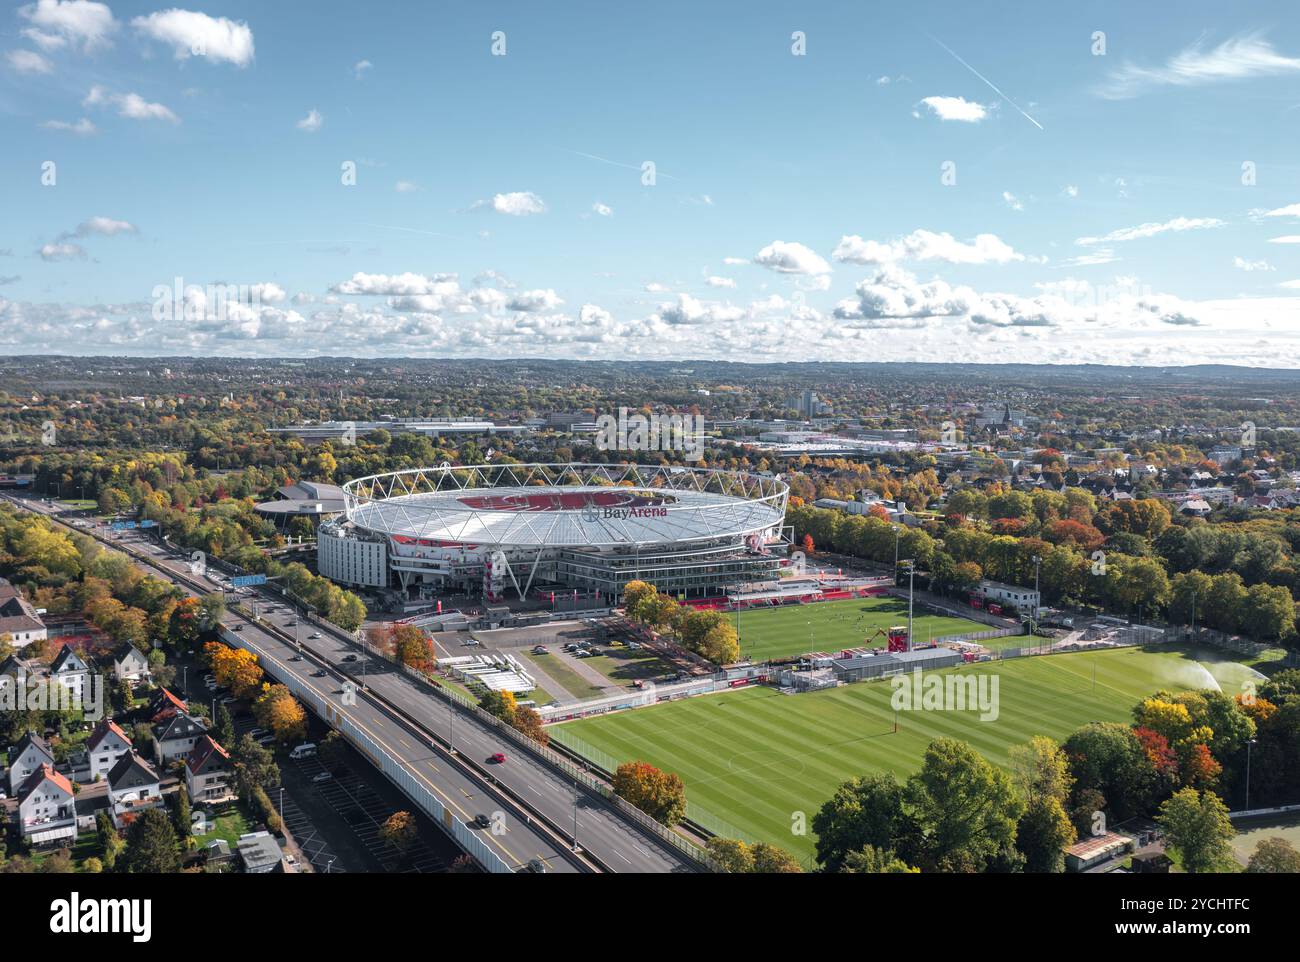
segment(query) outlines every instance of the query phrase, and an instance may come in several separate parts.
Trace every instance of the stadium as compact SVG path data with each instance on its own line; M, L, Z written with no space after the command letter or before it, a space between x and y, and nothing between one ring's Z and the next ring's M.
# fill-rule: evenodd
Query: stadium
M748 472L660 465L516 464L420 468L359 478L343 485L344 515L322 525L318 534L318 571L341 584L401 591L407 599L429 598L442 593L480 594L491 602L552 598L557 591L577 592L615 604L629 580L644 580L681 599L717 597L733 585L773 579L788 553L782 530L789 486L775 477Z

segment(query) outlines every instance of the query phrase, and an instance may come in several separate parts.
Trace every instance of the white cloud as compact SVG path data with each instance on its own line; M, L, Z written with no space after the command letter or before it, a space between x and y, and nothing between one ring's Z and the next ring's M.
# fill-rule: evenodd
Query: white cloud
M736 284L735 280L730 278L718 276L710 276L705 278L704 284L714 288L735 288Z
M644 289L648 292L653 293L666 293L671 289L667 286L658 282L651 282L646 284Z
M520 292L509 299L506 306L509 310L528 313L551 310L563 303L554 290L550 289L539 289Z
M162 104L149 102L134 92L122 94L112 92L101 86L97 85L92 87L83 102L83 106L112 106L117 108L118 115L129 119L148 120L165 120L172 123L179 123L180 119L168 108Z
M89 136L98 132L96 127L88 118L81 118L78 122L72 123L55 120L44 121L39 125L43 128L68 132L81 136Z
M968 101L961 97L931 96L922 99L920 102L928 107L934 115L945 121L958 121L972 123L980 122L989 114L985 106L977 102Z
M22 49L15 49L7 52L5 56L9 65L14 71L24 74L48 74L52 72L52 65L48 59L33 51Z
M1300 235L1285 235L1269 239L1268 243L1287 244L1300 244Z
M128 222L101 216L94 216L76 227L75 236L84 237L93 235L112 236L123 233L133 233L137 232L136 226Z
M373 68L373 64L368 59L363 59L354 64L353 68L353 72L356 79L362 79L364 72Z
M517 192L499 193L494 196L491 202L492 209L498 213L514 216L525 216L544 213L547 209L541 198L532 192Z
M592 210L599 215L605 217L613 216L613 212L612 208L605 204L597 202L592 205Z
M1003 201L1013 210L1019 212L1024 210L1023 203L1013 194L1005 190L1002 194Z
M334 285L329 289L336 294L363 295L433 295L450 293L460 289L454 274L439 274L431 276L409 272L393 275L357 272L348 280Z
M1276 269L1266 260L1251 261L1236 255L1233 260L1234 267L1241 270L1249 272L1260 271L1272 271Z
M744 309L729 305L707 304L684 293L678 295L678 302L661 305L654 319L672 326L691 326L704 324L727 323L740 320L746 316Z
M1063 189L1062 193L1067 197L1072 199L1077 198L1079 191L1078 185L1066 185Z
M859 264L884 264L902 260L939 260L955 264L984 264L1023 261L1027 258L992 233L979 234L970 242L957 241L950 233L919 229L890 243L866 240L857 235L843 236L831 255L837 261Z
M85 249L75 243L61 242L59 243L48 243L42 246L38 252L42 260L53 261L84 258L86 254Z
M1099 237L1081 237L1076 239L1075 243L1082 246L1090 246L1146 238L1167 232L1180 232L1189 230L1215 228L1223 226L1225 222L1216 218L1193 218L1179 217L1165 222L1149 222L1133 227L1116 230Z
M417 192L420 188L416 184L410 181L400 180L395 183L395 192L404 193Z
M1278 217L1276 216L1300 217L1300 202L1265 212L1264 216Z
M313 133L319 130L323 123L323 116L314 107L308 111L307 115L296 123L297 129L309 133Z
M1279 287L1289 289L1300 289L1300 280L1289 280L1278 284Z
M831 272L831 267L821 256L802 244L795 242L786 242L777 239L759 251L752 260L755 263L780 273L801 274L823 274Z
M281 303L287 299L287 293L279 284L272 282L263 282L250 285L250 293L254 301L269 304Z
M23 35L47 50L61 49L66 46L78 47L87 52L108 44L110 36L117 26L107 5L89 0L39 0L18 9L18 15L32 25L22 31Z
M1102 265L1115 262L1119 259L1111 248L1103 248L1099 247L1080 255L1064 259L1060 262L1060 266L1065 267Z
M1113 72L1097 92L1106 99L1125 99L1135 97L1151 88L1170 86L1194 86L1223 81L1289 74L1300 72L1300 59L1283 56L1258 34L1249 34L1227 40L1208 51L1200 40L1169 59L1163 66L1147 67L1128 64Z
M200 57L216 62L227 62L242 68L248 66L254 60L254 41L252 31L246 23L233 21L224 17L214 18L204 13L173 8L134 18L131 25L139 32L172 48L175 59L182 60L192 57Z
M730 266L744 265L750 263L747 259L736 257L724 257L723 263Z

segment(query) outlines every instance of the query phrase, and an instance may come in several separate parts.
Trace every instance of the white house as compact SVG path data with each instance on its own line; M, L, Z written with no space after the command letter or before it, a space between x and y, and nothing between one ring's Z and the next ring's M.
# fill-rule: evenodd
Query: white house
M77 823L73 788L71 782L46 763L30 775L21 788L18 797L19 827L22 836L35 846L74 840L77 834Z
M108 775L123 755L132 750L132 741L113 720L107 718L100 721L87 741L85 747L89 763L89 778L93 781Z
M134 645L126 644L113 658L113 674L116 679L134 684L148 679L151 675L151 669L147 659Z
M5 579L0 578L0 635L8 634L15 648L20 649L34 642L47 639L47 630L38 612L26 599L20 591Z
M60 683L72 693L74 698L79 702L90 675L90 667L82 657L71 646L64 644L50 666L50 678Z
M985 580L980 582L973 594L982 600L985 607L992 604L1002 607L1014 607L1018 613L1024 616L1037 617L1041 604L1041 599L1038 591L1020 586Z
M154 725L152 729L154 742L155 756L159 763L165 765L178 759L184 759L193 749L199 738L207 732L207 726L198 718L182 712L178 712Z
M16 797L27 779L44 765L53 766L55 757L42 737L32 732L27 732L10 751L8 773L8 792L11 797Z

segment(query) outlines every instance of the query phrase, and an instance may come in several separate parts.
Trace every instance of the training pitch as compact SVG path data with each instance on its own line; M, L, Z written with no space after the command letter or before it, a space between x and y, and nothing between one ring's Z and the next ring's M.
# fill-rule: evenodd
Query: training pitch
M747 609L739 613L739 634L742 656L753 661L792 657L815 651L837 652L847 647L881 647L887 643L885 637L875 632L892 626L907 624L907 601L890 596ZM915 643L924 644L933 639L990 630L988 626L966 619L932 614L916 604L913 619ZM727 614L734 624L738 616Z
M981 722L977 712L912 711L899 713L899 730L895 734L890 681L865 682L808 694L786 695L769 688L750 688L550 726L551 737L604 766L637 759L681 775L693 815L702 814L707 827L720 834L773 842L807 860L814 854L814 836L791 834L800 811L808 821L839 784L853 776L883 770L904 778L919 768L926 746L939 736L965 740L997 765L1006 765L1009 748L1040 734L1061 740L1089 721L1130 722L1132 706L1155 690L1216 687L1210 671L1190 655L1176 650L1153 651L1132 648L1012 659L947 670L998 676L998 718Z

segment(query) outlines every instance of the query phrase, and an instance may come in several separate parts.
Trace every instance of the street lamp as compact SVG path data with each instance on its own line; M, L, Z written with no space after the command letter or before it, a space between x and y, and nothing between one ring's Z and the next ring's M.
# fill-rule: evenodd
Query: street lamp
M913 607L915 562L912 558L901 562L907 566L909 577L908 614L908 639L907 643L909 652L913 649Z
M1255 737L1247 740L1247 760L1245 790L1245 811L1250 812L1250 784L1251 762L1251 748L1256 742Z
M898 523L891 526L895 536L894 571L895 582L897 585L897 572L899 561L899 546L901 534L901 527Z

